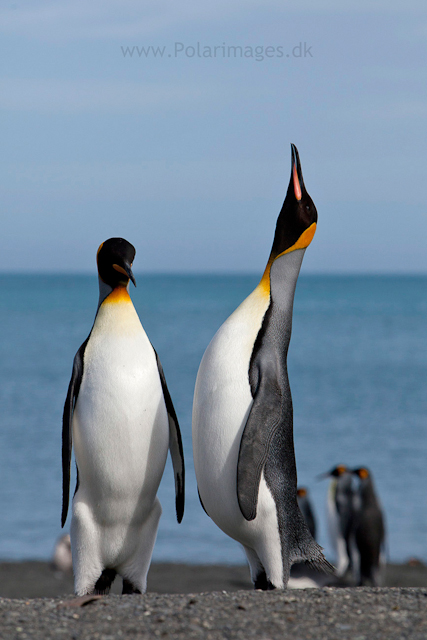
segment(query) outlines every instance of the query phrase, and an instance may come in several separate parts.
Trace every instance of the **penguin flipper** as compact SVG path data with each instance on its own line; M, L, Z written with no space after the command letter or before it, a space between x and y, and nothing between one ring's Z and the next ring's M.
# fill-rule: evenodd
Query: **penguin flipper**
M177 417L167 385L163 369L160 360L156 351L154 350L156 357L157 364L163 392L164 399L168 415L169 425L169 447L174 471L176 498L176 512L178 523L182 521L184 512L185 492L185 471L184 458L181 434Z
M237 493L240 509L246 520L251 521L256 517L259 486L262 472L268 457L270 444L277 430L283 424L281 403L281 393L275 378L267 375L262 375L242 436L240 446L237 470Z
M73 368L63 412L62 443L62 505L61 526L63 527L67 517L69 502L70 473L72 446L72 421L74 409L80 388L83 372L83 360L84 352L89 338L89 336L76 353L73 363Z

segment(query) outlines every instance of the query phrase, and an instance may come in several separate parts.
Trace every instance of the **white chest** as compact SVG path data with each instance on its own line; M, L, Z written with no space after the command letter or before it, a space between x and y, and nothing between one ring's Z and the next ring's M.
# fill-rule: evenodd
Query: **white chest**
M223 474L225 464L230 465L231 472L235 474L239 444L248 413L253 401L249 384L249 366L254 344L269 303L268 297L260 295L259 291L255 290L224 323L212 340L205 353L200 366L196 383L193 411L193 438L196 473L198 467L210 467L212 475Z
M154 351L131 303L119 304L104 304L100 308L84 356L84 371L73 419L73 436L77 463L81 480L88 479L88 484L106 486L120 494L128 494L132 486L136 493L146 482L146 476L150 477L149 484L157 485L163 472L168 446L168 420Z

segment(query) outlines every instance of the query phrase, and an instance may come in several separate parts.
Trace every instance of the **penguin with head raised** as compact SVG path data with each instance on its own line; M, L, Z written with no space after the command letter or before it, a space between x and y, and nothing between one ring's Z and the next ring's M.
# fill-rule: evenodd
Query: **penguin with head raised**
M73 444L77 467L77 485L72 504L71 540L76 595L107 593L117 573L123 578L123 593L143 593L146 588L146 579L162 510L156 494L164 469L169 446L174 467L177 519L181 522L184 506L184 460L179 426L159 359L142 326L128 292L129 281L136 283L131 269L136 249L123 238L111 238L100 245L97 255L100 296L95 319L90 334L76 354L63 415L63 497L62 526L68 513L71 451Z
M293 436L293 410L287 371L287 354L291 332L293 302L296 283L304 254L314 235L317 221L317 211L305 188L297 148L292 144L292 166L289 187L278 219L271 253L263 276L258 286L217 331L203 356L196 382L193 407L193 444L195 468L200 498L206 512L223 531L243 545L249 564L254 587L263 589L286 588L292 563L306 561L318 568L330 570L319 546L312 537L297 504L297 480Z
M353 473L358 479L358 485L356 491L354 526L355 543L359 554L359 567L358 584L362 586L380 586L382 579L382 570L385 563L385 529L383 513L376 493L371 472L365 467L353 469Z
M331 479L328 492L328 526L330 538L336 554L336 575L341 578L348 571L352 572L355 561L354 530L354 498L352 478L352 473L345 465L341 464L335 467L328 472L319 476L319 479L330 477Z

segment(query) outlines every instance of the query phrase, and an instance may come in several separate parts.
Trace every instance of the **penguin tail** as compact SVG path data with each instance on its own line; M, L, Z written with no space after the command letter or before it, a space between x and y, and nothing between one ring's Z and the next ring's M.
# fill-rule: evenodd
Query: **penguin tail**
M326 574L331 575L335 574L335 567L325 559L324 555L320 546L318 546L318 555L306 560L305 559L305 564L314 570L325 573Z
M335 574L335 567L327 561L323 553L323 549L312 537L305 523L300 521L299 534L296 538L293 551L291 555L292 563L297 562L303 562L314 570L328 574Z

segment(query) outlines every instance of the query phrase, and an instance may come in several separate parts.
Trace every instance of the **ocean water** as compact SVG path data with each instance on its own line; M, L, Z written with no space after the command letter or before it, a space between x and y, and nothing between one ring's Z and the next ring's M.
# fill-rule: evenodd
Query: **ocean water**
M288 359L290 381L294 404L294 431L299 484L308 486L317 517L319 541L333 558L327 535L326 516L327 481L316 482L316 476L340 463L371 468L387 520L389 559L400 562L412 556L427 560L427 277L325 276L300 275L295 298L293 330ZM89 333L97 306L98 288L96 276L1 275L0 280L0 559L50 558L56 538L61 534L61 418L74 354ZM177 524L174 512L174 486L169 461L159 492L163 510L154 556L154 560L198 563L245 562L240 546L223 534L205 514L198 501L191 446L191 405L197 369L206 346L220 325L257 284L257 276L169 276L140 274L131 294L142 322L161 359L180 423L184 442L187 479L186 509L182 525Z

